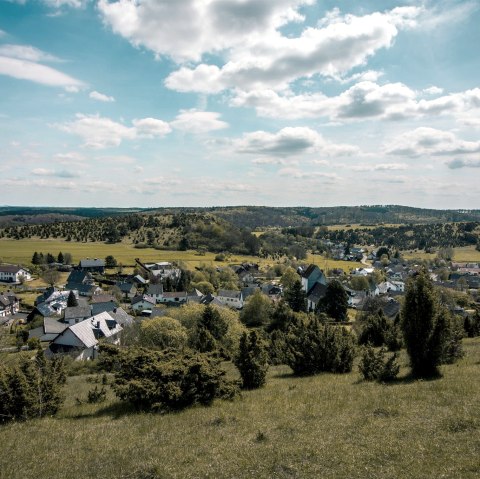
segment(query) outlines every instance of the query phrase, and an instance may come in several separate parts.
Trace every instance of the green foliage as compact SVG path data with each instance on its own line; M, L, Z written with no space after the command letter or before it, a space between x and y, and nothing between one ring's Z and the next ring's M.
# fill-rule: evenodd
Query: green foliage
M267 328L269 332L276 330L286 331L292 320L294 319L295 315L292 310L284 300L281 300L272 307L270 314L270 323Z
M383 347L377 351L369 344L363 348L363 350L359 365L359 370L365 380L372 381L386 382L395 379L399 372L400 368L397 362L397 354L390 355L389 357L385 357L386 350Z
M328 314L327 315L337 321L346 321L348 318L347 314L348 304L348 296L341 283L337 280L333 280L328 283L325 295L318 303L316 312Z
M464 328L466 336L471 338L480 336L480 315L477 310L473 316L467 315L464 321Z
M363 345L370 344L376 347L384 345L387 343L387 338L394 327L393 322L386 318L381 308L374 313L370 313L363 319L363 327L358 339L359 344Z
M105 267L108 268L115 268L117 265L117 261L112 255L108 255L105 259Z
M0 422L5 422L13 420L24 420L32 418L53 415L57 412L63 401L62 386L65 382L66 378L62 359L56 358L52 360L46 360L42 351L38 351L33 361L23 355L18 364L10 367L3 366L0 370Z
M41 349L41 344L40 339L35 337L32 337L27 340L27 345L29 350L31 351Z
M285 340L285 356L286 362L292 369L296 375L308 375L323 372L343 373L351 371L355 354L355 339L352 333L340 326L322 323L316 316L305 318L296 318L289 327Z
M302 287L301 281L297 279L290 288L286 288L284 295L285 300L290 307L294 312L307 312L307 303L306 294Z
M87 399L88 403L92 403L91 404L104 402L106 399L106 390L104 386L100 388L97 387L99 386L95 386L92 390L88 391Z
M168 317L157 317L159 318L147 319L141 322L139 334L139 344L145 347L149 347L161 349L170 349L181 350L187 345L188 339L188 334L187 330L178 320Z
M269 323L272 307L272 303L270 299L258 289L249 297L248 297L240 314L240 319L246 326L251 327L265 326Z
M78 306L78 301L73 290L71 290L67 299L67 306L70 307L74 307Z
M419 377L427 377L439 375L438 366L444 361L453 361L459 356L461 349L460 340L456 334L449 311L440 304L438 295L427 272L423 271L409 280L407 284L404 304L401 311L401 325L413 375Z
M176 355L170 352L159 352L142 349L115 350L111 347L102 349L102 354L110 356L107 360L115 373L114 391L121 400L132 404L135 408L145 410L179 410L197 403L207 405L217 398L231 398L236 394L237 388L235 383L227 380L218 360L206 354L198 353L187 353Z
M242 379L242 389L255 389L261 387L265 384L268 367L268 356L265 343L256 331L252 331L248 334L244 333L241 338L238 356L235 359L235 364L239 371Z

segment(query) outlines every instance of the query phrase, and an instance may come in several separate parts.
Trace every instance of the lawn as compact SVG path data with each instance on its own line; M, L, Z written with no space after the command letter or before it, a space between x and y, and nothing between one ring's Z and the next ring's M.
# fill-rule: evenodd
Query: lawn
M210 407L196 407L174 414L134 414L121 407L109 390L107 402L100 404L86 404L87 391L93 387L84 376L69 378L66 403L57 417L0 427L0 477L11 479L59 479L80 477L109 479L210 478L346 478L477 479L480 475L480 383L477 379L480 359L480 339L465 341L467 355L459 364L442 367L443 378L431 381L411 381L406 377L407 369L403 366L400 380L390 385L362 382L357 371L344 375L324 374L312 377L294 378L285 366L271 368L266 388L245 393L233 402L217 401Z
M454 253L453 262L480 262L480 251L476 251L475 246L468 246L464 247L460 247L454 248ZM402 255L407 259L416 259L421 260L428 259L432 260L438 255L435 253L426 253L423 251L419 251L417 252L403 252Z

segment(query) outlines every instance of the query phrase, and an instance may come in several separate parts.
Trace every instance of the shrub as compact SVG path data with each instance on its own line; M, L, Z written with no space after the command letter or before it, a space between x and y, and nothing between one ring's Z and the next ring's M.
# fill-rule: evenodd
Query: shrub
M197 403L206 405L211 403L215 398L231 398L236 394L238 387L236 383L227 380L218 360L209 355L200 353L185 353L177 355L171 352L149 351L141 348L135 349L120 350L110 346L102 347L102 352L105 356L103 363L115 371L115 380L113 386L116 395L122 400L130 403L136 408L144 410L168 410L181 409Z
M308 318L296 318L289 327L285 340L285 356L286 362L293 370L295 375L307 375L322 372L346 373L351 371L355 354L355 338L348 330L341 326L322 323L316 316Z
M261 387L265 384L266 376L268 369L268 356L264 341L263 342L256 331L251 331L250 334L244 333L241 338L238 356L235 359L235 364L239 371L242 379L242 387L245 389L253 389Z
M42 351L38 351L33 360L23 356L20 360L18 365L11 367L1 367L0 372L0 422L6 422L12 420L22 420L56 414L63 401L62 386L66 380L62 358L57 358L46 360Z
M103 386L99 389L96 385L95 388L89 391L88 390L88 394L87 399L88 403L100 403L105 401L106 399L106 390Z
M358 339L359 344L363 345L370 344L376 347L386 344L387 335L393 327L393 325L386 317L380 308L377 312L368 314L365 319L364 324Z
M470 338L480 336L480 315L478 311L477 311L474 316L466 316L466 317L464 321L464 328L466 336Z
M359 369L364 379L368 381L374 381L386 382L395 379L399 371L399 366L397 362L397 354L395 353L387 358L385 356L385 350L383 347L377 351L369 344L364 347L361 359L359 365Z

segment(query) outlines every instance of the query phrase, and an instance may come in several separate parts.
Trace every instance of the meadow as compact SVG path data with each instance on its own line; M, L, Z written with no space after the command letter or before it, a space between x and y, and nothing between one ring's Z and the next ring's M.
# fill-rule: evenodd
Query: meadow
M458 247L454 248L453 262L480 262L480 251L476 250L475 246L467 246L463 247ZM438 253L426 253L423 251L413 251L411 252L405 252L401 254L407 259L413 259L422 260L426 259L431 260L435 259Z
M50 253L56 256L60 251L70 253L75 263L84 258L104 258L109 255L114 256L117 261L125 266L135 266L135 258L139 258L144 262L165 261L174 262L181 262L188 268L192 270L201 265L207 265L224 266L230 264L236 264L244 262L258 263L261 267L267 267L276 264L276 260L244 255L232 255L224 261L215 261L216 254L209 252L201 253L194 251L156 250L152 248L136 249L133 244L125 243L108 244L95 242L89 243L80 243L57 240L23 239L21 240L0 240L0 260L4 262L29 265L34 252ZM319 255L308 254L307 261L316 263L322 268L340 268L348 272L351 268L360 267L361 263L338 261L331 260Z
M402 367L400 377L396 382L386 385L361 381L357 371L344 375L324 374L312 377L294 378L286 366L270 368L267 385L259 390L246 392L233 401L216 401L211 407L194 407L181 412L161 415L131 412L117 401L109 389L106 403L86 404L87 392L95 386L84 376L70 377L66 388L67 400L57 417L0 426L0 477L7 479L59 479L80 477L109 479L226 478L350 478L475 479L480 476L480 383L478 379L480 359L480 338L464 340L467 355L458 364L442 367L443 378L429 381L409 380L405 356L401 357Z

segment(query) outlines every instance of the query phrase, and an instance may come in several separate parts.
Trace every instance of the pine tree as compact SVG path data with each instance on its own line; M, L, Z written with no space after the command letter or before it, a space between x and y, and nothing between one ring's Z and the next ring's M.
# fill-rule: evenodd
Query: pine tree
M35 251L32 257L31 263L33 264L31 265L37 265L41 264L41 260L40 256L37 251Z
M446 355L451 355L452 348L457 350L455 358L462 354L458 348L460 343L459 338L453 335L449 313L440 303L438 295L427 272L423 271L408 281L406 291L404 304L401 313L401 325L413 375L417 377L431 377L439 374L438 366L447 359ZM448 357L449 362L455 359Z
M346 292L340 282L333 280L328 284L324 297L319 302L317 306L317 312L326 314L330 317L337 321L346 321L347 319L348 297Z
M208 304L205 309L199 322L199 327L205 329L217 340L222 339L226 334L228 329L228 325L224 319L223 319L218 311Z
M268 354L264 343L261 339L256 331L251 331L249 335L245 332L242 336L240 342L239 353L235 360L235 364L239 371L242 379L242 389L253 389L261 387L265 384L266 378L266 374L268 370Z
M67 301L67 306L70 307L74 307L78 306L78 301L75 294L73 290L71 291L70 292Z
M64 264L64 256L62 252L60 251L58 254L57 258L57 262L61 264Z
M285 295L285 299L291 309L295 312L307 312L307 305L306 294L302 287L301 282L297 280L293 283L292 287L286 290Z

